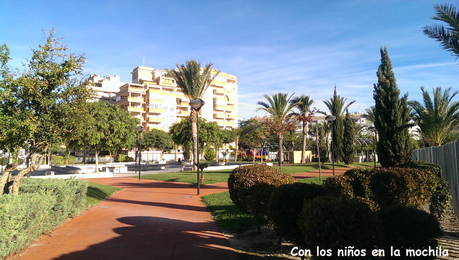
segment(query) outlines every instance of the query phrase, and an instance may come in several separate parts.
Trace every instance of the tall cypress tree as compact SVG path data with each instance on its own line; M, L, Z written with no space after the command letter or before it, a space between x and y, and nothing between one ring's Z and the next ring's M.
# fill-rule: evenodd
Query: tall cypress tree
M412 149L409 140L409 134L408 129L411 125L410 122L409 109L407 103L408 93L401 98L399 97L400 92L397 86L390 59L386 47L380 49L381 55L381 64L378 69L377 75L378 79L378 83L374 84L375 116L375 126L379 135L379 141L377 144L377 150L379 161L383 167L391 167L406 163L410 160Z
M351 164L354 160L354 154L355 128L355 124L354 120L351 119L350 114L347 110L344 122L344 126L343 147L343 162L347 164Z

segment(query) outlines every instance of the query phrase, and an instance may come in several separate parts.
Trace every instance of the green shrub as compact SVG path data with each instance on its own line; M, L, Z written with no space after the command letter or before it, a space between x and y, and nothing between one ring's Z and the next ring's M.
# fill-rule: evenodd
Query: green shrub
M205 168L209 167L210 163L207 161L200 161L199 163L199 167L202 172Z
M376 213L372 211L368 205L355 199L351 200L341 197L319 197L314 199L306 201L298 219L298 225L303 233L305 242L310 249L314 252L317 247L332 250L332 256L326 256L322 257L317 255L313 256L313 259L342 259L347 257L338 256L338 250L350 246L354 246L354 249L365 250L365 258L361 254L348 257L348 259L375 259L371 254L371 250L381 243L378 235L381 232L380 223Z
M258 225L265 225L269 223L268 219L269 211L268 207L270 196L275 188L281 185L294 183L296 181L290 176L286 175L272 167L262 164L254 164L256 165L242 166L233 170L228 179L228 185L231 198L233 202L241 211L249 213L253 216Z
M52 208L56 203L56 196L51 194L51 192L39 192L34 194L6 195L0 196L0 259L27 246L37 238L41 233L49 231L52 227L50 220L51 218L50 213Z
M355 197L352 185L353 178L352 178L348 176L333 176L324 180L324 184L323 185L329 190L330 194L334 195L335 196L343 196L350 199Z
M429 208L431 213L439 219L443 219L449 213L453 211L451 204L452 197L451 195L450 186L448 182L442 178L442 169L440 165L432 163L428 163L421 161L413 161L409 166L413 168L429 170L437 176L437 186L431 197L430 202L431 202Z
M62 156L53 156L52 158L54 165L64 165L65 163L65 158ZM76 160L76 157L71 155L69 155L68 162L68 164L74 164Z
M438 222L434 216L420 210L399 205L394 205L384 208L379 211L379 216L382 223L384 237L385 251L389 252L391 245L396 249L400 249L403 253L396 259L414 259L411 257L405 257L404 249L427 249L429 246L435 249L437 245L437 238L442 235L442 232ZM432 257L424 257L421 259L436 259L433 255ZM390 255L386 254L386 258L390 258Z
M118 157L118 162L133 162L136 160L133 158L123 154L119 154Z
M304 237L299 229L297 221L299 215L303 209L304 201L318 197L327 195L327 191L324 186L315 184L299 183L282 185L276 188L272 194L270 199L269 206L270 217L273 223L273 226L279 236L283 237L288 241L292 242L296 245L306 246L304 242Z
M24 178L21 183L20 189L20 193L24 194L27 193L51 192L56 198L56 204L53 206L51 214L53 223L51 224L54 226L58 225L64 221L67 218L76 216L85 206L85 198L88 186L87 182L74 179L42 179Z
M398 168L380 168L375 170L375 173L370 178L370 186L374 196L374 199L380 207L386 207L392 205L399 204L411 207L420 208L429 201L432 194L435 191L437 184L436 176L430 171L416 169Z
M206 151L204 155L204 158L208 161L214 161L216 157L216 155L214 149L209 148L207 149L206 150Z
M372 194L369 183L370 183L370 178L374 171L374 169L372 168L365 167L362 167L358 168L354 168L349 170L345 172L344 176L348 176L352 178L351 184L353 188L354 196L359 197L368 198L372 196L371 194Z
M1 159L0 157L0 165L6 166L8 164L9 160L10 159L6 157L2 157ZM19 165L23 164L24 160L20 158L18 159L18 163Z

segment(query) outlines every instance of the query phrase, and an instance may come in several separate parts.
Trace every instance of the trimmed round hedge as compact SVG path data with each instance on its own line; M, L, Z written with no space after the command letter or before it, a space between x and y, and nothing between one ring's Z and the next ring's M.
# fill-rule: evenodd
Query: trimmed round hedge
M419 249L436 248L438 243L437 238L442 235L442 231L436 217L422 210L411 208L401 205L393 205L382 209L378 213L382 223L384 237L385 251L389 252L391 246L397 249ZM411 257L406 257L403 253L401 256L392 258L401 259L414 259ZM435 259L435 255L431 257L422 257L422 259ZM391 258L387 254L386 257Z
M269 207L270 217L273 223L273 226L279 236L283 237L288 241L292 242L296 245L306 246L304 242L304 237L299 228L297 221L299 215L303 209L304 201L307 200L313 199L320 196L324 196L328 194L326 188L322 185L302 183L294 183L280 186L276 188L270 198Z
M380 222L375 212L371 210L369 206L363 202L353 199L352 200L341 197L319 197L305 202L303 209L298 218L298 224L304 236L304 240L308 247L314 249L313 252L318 247L327 249L331 249L332 255L323 257L316 255L312 259L342 259L346 257L338 257L337 253L339 249L344 249L349 246L354 246L354 249L365 250L365 257L361 254L357 257L350 257L347 259L374 259L371 253L375 246L381 244L379 234L381 234Z
M370 178L370 187L374 195L374 199L381 208L393 205L399 204L411 207L420 208L430 200L431 196L436 189L437 183L436 175L430 171L426 170L402 168L380 168L375 170L375 173Z
M286 184L291 184L295 182L293 177L286 175L270 166L262 164L254 164L256 165L242 166L233 170L228 179L228 185L231 201L242 211L251 214L258 225L264 225L269 224L269 210L268 206L271 195L276 187Z

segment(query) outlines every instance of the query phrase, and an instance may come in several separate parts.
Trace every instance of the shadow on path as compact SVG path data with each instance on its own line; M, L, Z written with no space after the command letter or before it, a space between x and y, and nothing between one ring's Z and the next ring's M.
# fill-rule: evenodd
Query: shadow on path
M113 229L119 236L98 244L91 245L85 250L68 253L52 259L68 260L95 259L134 259L138 260L147 259L169 260L174 259L237 259L235 252L231 249L225 237L215 229L215 225L211 222L197 223L171 219L145 216L139 216L135 217L124 217L116 219L127 226Z

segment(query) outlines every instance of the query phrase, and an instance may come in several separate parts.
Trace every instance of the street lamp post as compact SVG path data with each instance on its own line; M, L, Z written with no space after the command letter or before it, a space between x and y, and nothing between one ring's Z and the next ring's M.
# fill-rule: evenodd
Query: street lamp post
M139 134L139 142L138 157L138 161L139 177L139 181L141 178L141 134L144 130L144 128L143 126L140 126L136 127L136 130ZM137 165L137 162L136 163Z
M189 104L193 110L195 110L197 114L197 158L197 181L198 185L197 190L197 195L200 195L200 175L199 168L200 164L199 159L199 112L201 108L205 103L202 99L197 98L189 102Z
M317 150L318 158L319 174L319 179L320 183L322 181L321 166L320 156L319 139L318 123L318 119L316 122L316 140Z
M375 142L376 130L375 126L371 126L367 129L370 130L372 133L373 131L374 136L373 134L373 154L374 168L376 168L376 161L375 146Z
M332 157L333 173L333 177L335 174L335 165L334 160L335 162L334 157L334 150L333 133L333 124L335 123L333 123L336 119L336 116L330 115L328 115L325 119L329 122L331 122L332 124L331 128L332 144Z

